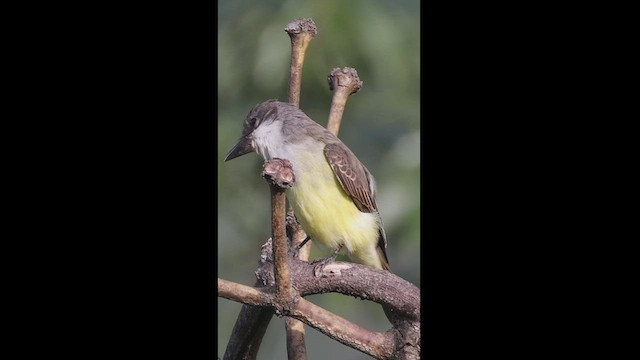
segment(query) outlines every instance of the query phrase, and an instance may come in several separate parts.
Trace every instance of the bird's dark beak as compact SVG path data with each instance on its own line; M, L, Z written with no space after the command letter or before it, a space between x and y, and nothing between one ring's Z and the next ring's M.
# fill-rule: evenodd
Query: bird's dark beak
M224 160L225 162L240 156L254 151L251 140L249 136L242 136L239 140L226 156Z

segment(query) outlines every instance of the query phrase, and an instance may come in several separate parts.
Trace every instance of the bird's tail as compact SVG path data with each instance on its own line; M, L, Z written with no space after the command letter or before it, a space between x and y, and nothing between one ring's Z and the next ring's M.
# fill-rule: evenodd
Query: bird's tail
M388 259L386 255L386 251L379 244L376 248L376 250L380 259L380 261L384 270L386 270L390 272L392 272Z

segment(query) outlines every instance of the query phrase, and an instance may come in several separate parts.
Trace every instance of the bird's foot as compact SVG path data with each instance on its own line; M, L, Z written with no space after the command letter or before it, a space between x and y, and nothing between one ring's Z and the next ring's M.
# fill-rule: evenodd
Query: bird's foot
M330 263L334 262L338 254L342 248L342 246L341 246L333 252L333 254L325 258L313 261L312 264L314 264L314 276L318 277L323 271L325 266Z
M307 236L301 243L295 246L289 246L289 253L293 255L293 257L298 258L299 258L299 255L300 251L305 244L311 239Z
M310 239L310 237L308 236L296 247L296 251L299 251Z

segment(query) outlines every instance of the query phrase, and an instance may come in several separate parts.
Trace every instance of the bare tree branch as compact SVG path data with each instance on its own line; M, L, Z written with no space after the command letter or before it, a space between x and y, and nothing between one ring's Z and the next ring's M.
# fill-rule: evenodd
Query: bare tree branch
M420 294L418 289L410 283L387 271L375 269L364 265L347 262L335 262L324 265L318 274L315 264L299 260L289 254L290 273L293 287L301 296L329 292L336 292L380 303L394 310L394 328L384 333L373 332L319 307L303 299L293 300L289 298L275 296L276 285L273 270L272 250L270 246L263 246L262 258L266 259L257 273L259 278L267 285L267 289L255 289L245 286L232 286L224 281L218 281L223 287L219 291L223 297L238 300L246 304L268 306L276 309L276 313L295 318L313 327L335 340L379 359L419 359L419 344Z
M255 360L265 333L268 326L273 315L273 309L266 307L259 306L243 305L234 325L231 336L224 353L223 360ZM255 287L259 286L261 282L257 281ZM226 295L221 297L229 298Z
M285 189L291 186L295 180L290 163L286 160L275 159L264 163L262 176L268 181L272 197L272 238L277 240L272 242L272 252L276 254L277 262L276 272L280 281L277 295L292 293L287 260L288 245L286 237L285 220ZM269 308L244 305L234 326L231 337L224 354L224 360L237 359L244 359L248 360L255 359L267 327L273 314L273 310ZM219 282L219 296L226 297L233 293L232 289L240 290L246 288L234 287L227 283ZM244 293L251 301L258 301L254 298L261 295L254 292ZM232 300L241 301L236 296Z
M272 239L273 251L275 259L275 274L277 289L276 296L283 297L289 296L292 292L289 270L288 259L288 245L286 235L285 223L286 219L286 211L285 190L293 185L295 178L293 172L291 163L285 159L275 158L264 162L262 176L267 180L271 192L272 220Z
M218 296L234 301L257 306L270 306L273 302L273 294L267 292L264 290L270 290L272 287L265 288L262 290L222 279L218 277Z
M372 356L377 359L390 359L394 352L395 340L392 334L388 332L386 333L374 332L353 323L320 307L315 305L304 299L300 299L291 316L311 326L333 339L367 354Z
M288 316L285 320L285 324L287 344L288 360L307 360L304 323ZM287 233L290 240L291 248L297 248L306 238L306 233L302 228L302 226L298 223L292 208L290 206L287 215ZM298 258L302 260L308 260L310 255L311 243L310 241L298 250Z
M376 358L384 359L388 358L392 352L394 339L390 333L383 333L373 332L319 307L303 299L299 299L294 306L290 308L290 302L271 293L231 282L218 278L218 288L220 296L232 300L256 306L269 306L277 309L276 313L293 317L315 328L330 337L348 346L355 348Z
M288 102L299 107L301 88L302 71L306 50L310 42L317 34L317 28L314 22L311 18L306 19L300 18L286 25L285 29L291 40L291 52L289 94ZM303 324L292 318L287 318L285 321L285 327L287 334L287 347L288 355L290 360L306 360L305 330ZM300 225L288 222L288 228L292 236L290 236L292 246L296 247L306 238L306 234ZM311 244L309 243L299 250L299 258L305 260L309 259ZM289 209L290 216L296 223L292 208Z
M327 129L333 133L337 138L346 103L350 95L354 94L359 91L362 87L363 82L359 78L355 69L347 67L343 68L334 68L328 77L329 88L333 93L331 108L327 125Z
M289 34L291 41L291 46L292 50L290 67L289 98L288 102L299 107L302 72L304 61L304 56L307 48L312 39L317 35L317 28L312 19L299 18L290 23L285 27L285 31Z
M420 291L416 286L404 279L390 272L351 262L334 261L319 267L314 264L291 257L289 262L292 285L301 296L305 296L330 292L335 292L366 300L373 301L388 306L393 309L395 320L410 320L415 321L420 319ZM265 286L274 286L272 251L266 246L262 249L261 258L265 259L256 271L256 275Z

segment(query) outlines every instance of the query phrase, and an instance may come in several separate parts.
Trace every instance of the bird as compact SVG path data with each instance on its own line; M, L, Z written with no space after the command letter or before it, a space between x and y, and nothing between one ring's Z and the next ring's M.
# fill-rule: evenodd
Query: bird
M277 158L290 160L295 176L295 182L287 192L287 197L299 222L309 237L333 251L332 261L343 247L352 261L391 272L386 250L387 242L383 224L376 201L376 185L374 177L347 146L328 130L311 119L299 108L289 103L271 99L254 106L245 118L241 137L224 158L225 162L254 151L266 160Z

